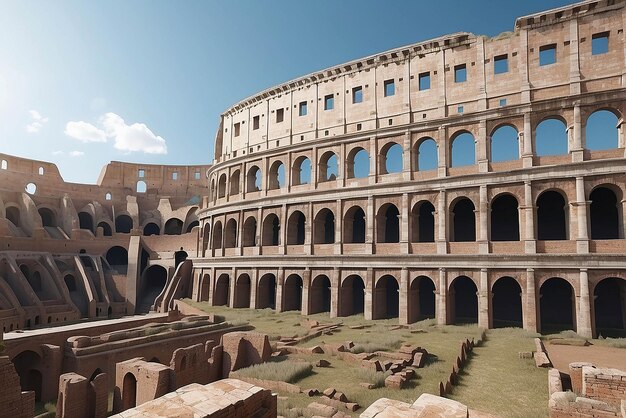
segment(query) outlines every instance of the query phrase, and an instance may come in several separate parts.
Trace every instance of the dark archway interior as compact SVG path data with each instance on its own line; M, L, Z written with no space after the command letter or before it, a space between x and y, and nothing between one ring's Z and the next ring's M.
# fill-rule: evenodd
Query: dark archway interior
M6 218L13 223L16 227L20 227L20 213L18 208L16 207L7 207L6 210Z
M475 216L474 212L475 208L471 200L467 199L461 199L454 205L453 214L453 237L452 241L459 242L465 242L476 241L476 237Z
M352 243L365 243L366 227L365 213L362 208L358 208L353 214L352 231Z
M595 327L597 336L620 338L626 337L626 307L624 303L626 299L626 280L618 278L606 278L599 282L594 289L594 297Z
M466 276L460 276L454 280L453 286L454 314L453 316L455 324L466 323L478 323L478 311L477 288L473 280Z
M116 218L115 223L115 228L117 233L130 233L133 227L133 222L131 217L127 215L121 215Z
M424 276L419 276L411 284L411 292L412 296L411 300L417 302L417 306L413 305L410 310L412 315L411 321L416 321L435 317L435 286L432 280L428 277ZM417 293L417 298L414 297L416 291Z
M103 231L103 236L112 236L112 230L109 224L105 222L100 222L98 225L98 227L102 227Z
M351 275L343 281L341 290L342 294L342 316L348 316L357 314L361 314L364 312L365 286L362 278L356 275Z
M230 283L230 279L227 274L223 274L219 276L215 285L214 293L213 306L227 306L229 301Z
M289 218L288 233L288 245L303 245L305 238L305 217L303 213L299 211L295 211Z
M393 276L387 275L380 278L376 284L377 318L394 318L399 316L399 286L397 281Z
M122 247L118 246L114 246L108 250L106 255L106 259L110 266L115 269L120 273L125 274L127 270L128 264L128 253L126 249Z
M175 267L177 268L179 264L186 260L188 256L188 253L185 251L181 250L175 252Z
M275 246L279 245L280 229L280 222L278 217L274 214L269 214L265 219L263 225L263 240L262 245L267 246Z
M331 289L330 291L331 284L329 278L324 275L315 278L312 283L309 293L309 297L311 301L310 314L322 312L329 312L331 307Z
M249 217L245 220L244 224L243 247L252 247L257 245L256 238L257 222L255 217Z
M219 221L215 223L213 230L213 237L212 248L215 249L221 249L222 247L222 225L221 221Z
M199 221L195 220L190 223L189 224L186 229L186 233L191 233L192 229L199 226Z
M435 238L435 224L434 215L435 209L431 202L423 202L419 207L419 209L413 211L413 242L434 242Z
M544 282L540 289L540 313L541 331L545 334L567 330L574 330L573 292L572 287L566 280L559 278L552 278Z
M275 309L276 305L275 303L276 299L276 277L272 274L265 274L259 282L257 295L258 301L258 308L261 309L268 308Z
M564 197L559 193L553 190L542 193L537 200L537 218L538 240L563 240L567 239L566 224L566 203Z
M42 226L45 227L55 227L57 226L56 217L55 215L50 209L46 208L40 208L38 211L40 215L42 222Z
M520 241L519 226L518 202L512 195L503 195L494 199L491 205L491 241Z
M285 281L283 287L283 311L300 310L302 305L302 292L303 282L301 277L292 273Z
M129 372L124 376L123 383L123 408L124 410L136 407L136 402L137 382L135 376Z
M388 243L395 243L399 242L400 235L399 234L400 230L399 225L399 212L396 206L392 204L389 204L386 209L381 210L383 215L379 222L382 221L384 226L383 230L379 227L378 231L379 233L379 242Z
M64 282L70 295L71 300L81 313L81 317L87 317L89 313L88 310L88 300L82 289L78 287L75 277L71 274L66 274L64 277Z
M237 221L232 218L228 220L224 229L224 248L235 248L237 244Z
M156 223L150 222L144 226L143 235L146 236L159 235L160 233L160 229L158 225Z
M149 312L157 297L162 291L167 283L168 273L164 267L158 265L154 265L147 268L144 274L143 281L143 289L139 298L138 299L138 303L137 312L141 313L145 313Z
M323 209L316 217L316 221L315 226L316 230L315 237L315 244L330 244L335 242L335 220L334 213L327 209Z
M165 224L164 229L164 234L167 235L180 235L182 232L183 225L183 221L179 219L175 218L173 218L168 220Z
M237 281L235 292L234 308L249 308L250 304L250 298L251 282L250 278L248 274L242 274Z
M590 204L591 239L619 239L619 221L617 205L617 199L614 192L607 188L603 187L597 187L590 195L591 205Z
M91 215L89 213L85 212L80 212L78 213L79 221L79 225L80 229L84 229L89 230L93 232L93 219Z
M517 281L511 277L502 277L496 281L492 288L492 315L494 328L505 327L522 327L522 300L521 296L522 292L521 288Z
M41 401L42 383L42 375L38 368L40 367L41 357L35 352L27 350L14 357L12 361L16 371L20 379L20 386L22 391L35 391L35 401Z

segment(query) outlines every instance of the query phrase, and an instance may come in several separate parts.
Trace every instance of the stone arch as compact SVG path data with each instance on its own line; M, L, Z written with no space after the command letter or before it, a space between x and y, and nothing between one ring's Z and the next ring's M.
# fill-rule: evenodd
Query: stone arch
M453 167L467 166L476 164L476 156L475 137L468 131L465 130L456 132L451 138L450 143L450 166Z
M193 229L194 228L199 226L200 224L198 220L193 220L188 224L186 228L185 233L191 233Z
M224 248L235 248L237 245L237 222L235 218L231 218L227 220L223 233L224 235Z
M50 208L44 207L39 207L38 211L40 215L43 227L58 227L56 215Z
M223 235L223 231L222 222L219 220L214 224L213 229L213 233L212 248L215 249L221 249L222 247Z
M430 318L435 318L436 308L435 297L436 287L434 282L429 276L420 275L413 279L410 285L409 292L408 311L409 323L411 323Z
M311 162L309 158L305 156L299 156L294 162L292 169L292 173L291 180L293 185L311 184Z
M276 214L272 213L266 216L263 222L262 239L262 246L276 246L280 245L280 219Z
M278 160L273 162L273 163L270 167L268 181L268 190L279 189L285 186L285 167L282 161Z
M106 255L106 259L110 266L114 269L123 274L127 274L128 262L128 251L124 247L118 246L113 246L107 251Z
M90 230L93 234L94 230L93 225L94 225L93 218L90 213L84 211L78 212L79 224L80 229Z
M256 233L257 231L257 221L255 216L249 216L244 220L243 231L243 247L253 247L257 245Z
M606 277L596 284L593 291L593 305L594 309L593 316L595 324L595 335L605 337L622 338L626 337L626 279L615 277Z
M204 224L203 237L203 251L206 252L209 246L209 244L211 237L211 226L208 222Z
M124 214L117 216L115 220L115 227L116 233L130 233L130 232L133 228L133 222L132 218L128 215Z
M330 312L331 306L331 282L327 275L318 275L312 280L309 292L310 307L309 314L313 314L323 312Z
M200 290L199 301L208 301L209 299L210 284L211 278L210 274L206 273L201 277Z
M102 221L99 223L98 223L97 227L101 227L103 231L103 236L112 236L112 229L108 222Z
M145 181L141 180L138 180L136 184L136 192L139 193L146 193L147 191L147 185Z
M251 280L248 274L244 273L239 276L236 282L235 291L234 308L250 308L250 302Z
M403 169L403 149L401 145L392 141L387 143L381 148L379 156L379 173L383 175L386 174L400 173Z
M262 309L267 308L276 309L276 286L277 282L275 274L268 273L263 275L260 279L258 284L257 295L257 308Z
M541 285L539 290L540 310L540 327L542 333L549 333L575 329L575 320L576 316L575 309L575 294L572 286L567 280L557 277L552 277L544 281Z
M254 192L262 190L262 174L260 168L253 164L248 170L246 177L246 192Z
M365 304L365 285L363 280L359 275L353 274L343 279L340 290L341 294L341 312L340 316L349 316L363 313Z
M176 218L172 218L167 221L166 222L164 226L164 235L181 235L183 226L183 221L180 219Z
M597 110L590 114L586 121L585 128L585 148L592 150L605 150L618 148L619 144L619 127L618 129L620 114L613 109L606 109L602 108Z
M74 304L78 308L80 312L82 317L87 317L89 313L88 304L88 300L82 288L78 286L77 280L73 274L69 273L64 275L64 283L69 293L71 299Z
M508 193L504 193L493 198L490 206L491 224L490 232L492 241L520 241L520 226L518 208L519 204L515 196Z
M12 359L13 364L20 380L20 386L22 391L33 391L35 394L35 401L42 401L42 392L44 379L41 371L43 358L40 354L30 350L24 350Z
M519 134L515 126L508 124L502 124L495 128L490 136L490 161L496 162L516 160L520 158L519 151Z
M218 181L218 198L222 198L226 196L227 177L225 173L223 173L219 176Z
M522 290L520 285L517 280L509 276L504 276L497 279L492 286L491 293L491 303L492 323L494 328L507 327L522 327L523 323L522 312Z
M346 161L346 172L348 178L366 178L369 176L370 166L370 158L368 152L364 148L360 147L354 147L349 151Z
M321 155L318 164L318 180L321 184L321 182L331 181L335 180L338 176L338 159L335 153L331 151L327 151Z
M343 227L344 229L342 237L344 243L365 243L366 239L366 218L365 211L360 206L356 205L347 210L344 216Z
M435 209L434 205L428 200L423 200L416 203L413 207L411 213L412 226L411 235L411 242L435 242L435 216L434 218Z
M391 275L385 275L376 280L374 291L372 312L374 319L394 318L399 316L399 284L397 279Z
M568 142L566 124L564 120L557 116L550 116L545 118L536 126L534 138L535 146L535 154L538 156L563 155L568 153Z
M300 311L302 307L302 294L303 282L302 277L296 274L290 274L285 280L283 286L283 311L288 311L295 310Z
M417 141L414 148L415 158L415 166L418 171L424 171L437 169L438 165L438 147L436 141L430 137L423 137Z
M476 230L475 207L473 202L468 197L461 197L452 202L451 207L450 215L452 219L450 223L452 227L450 241L457 242L467 242L476 241Z
M124 376L123 381L122 396L123 402L122 409L125 410L136 407L137 393L137 380L133 373L129 372Z
M214 290L213 301L213 306L228 306L230 296L230 276L225 273L219 275L216 281Z
M143 231L143 235L146 236L159 235L160 233L160 227L154 222L149 222L144 226Z
M536 202L537 208L537 240L567 240L568 215L568 205L567 200L562 191L558 190L546 190L539 195Z
M147 268L143 274L143 281L142 290L137 299L138 301L136 311L139 313L147 313L152 309L156 299L166 286L168 278L168 272L166 268L160 265L152 265Z
M241 173L239 169L237 169L232 172L229 179L229 192L230 196L235 196L239 194L240 192L240 179Z
M317 212L314 221L314 244L330 244L335 242L335 216L333 211L327 208L323 208Z
M381 243L398 243L400 240L400 212L394 203L385 203L380 208L376 217L377 229L377 238L376 242Z
M295 210L289 217L287 224L287 245L303 245L305 242L305 233L306 217L301 211Z
M604 185L593 189L589 195L590 205L590 223L591 239L620 239L620 211L619 206L621 202L617 195L610 186Z
M449 293L448 297L449 303L450 322L454 324L471 323L478 323L478 308L477 287L474 281L470 278L466 276L459 276L454 279L450 285Z

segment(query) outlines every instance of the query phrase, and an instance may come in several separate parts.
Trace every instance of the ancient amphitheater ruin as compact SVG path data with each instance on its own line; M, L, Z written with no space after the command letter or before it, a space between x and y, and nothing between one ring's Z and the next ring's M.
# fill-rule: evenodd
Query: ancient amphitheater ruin
M230 357L248 343L248 365L268 357L267 340L246 332L250 327L203 316L178 300L185 298L229 307L300 311L303 316L327 311L330 319L363 313L365 320L396 318L400 326L433 317L439 325L473 322L486 329L513 325L535 332L573 330L583 337L623 336L626 331L626 197L626 138L622 123L626 108L626 1L597 0L517 18L513 31L491 38L461 32L391 50L315 72L255 94L228 108L221 116L212 166L166 166L112 162L104 168L96 185L65 183L55 164L0 154L0 317L7 360L0 357L0 382L14 382L11 362L22 389L0 397L0 407L16 416L32 416L32 401L57 399L57 416L104 416L107 391L115 390L116 413L172 392L168 402L184 401L186 390L210 400L227 391L245 392L246 411L237 416L276 416L276 399L268 391L231 379L202 386L228 376ZM611 137L600 137L592 128L598 124L611 126Z

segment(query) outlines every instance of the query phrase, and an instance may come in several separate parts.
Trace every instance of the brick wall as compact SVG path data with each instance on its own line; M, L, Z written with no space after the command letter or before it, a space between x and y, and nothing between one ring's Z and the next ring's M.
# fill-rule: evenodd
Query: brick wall
M34 392L21 392L19 378L12 363L7 356L0 356L0 389L0 410L3 416L15 418L31 418L34 414L34 408L35 396Z

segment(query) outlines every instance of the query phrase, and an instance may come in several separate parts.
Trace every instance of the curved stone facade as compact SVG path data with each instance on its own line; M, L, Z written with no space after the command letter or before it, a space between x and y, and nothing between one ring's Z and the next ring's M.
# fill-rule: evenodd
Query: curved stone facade
M459 33L381 53L311 74L267 90L235 104L223 114L216 138L215 163L208 171L209 190L208 205L197 212L202 226L202 244L194 264L194 298L222 305L302 311L303 315L327 310L332 317L364 312L366 320L397 316L402 325L433 316L439 324L473 321L485 327L517 325L530 330L574 329L583 336L624 332L626 321L626 243L624 239L625 143L622 123L626 105L626 45L623 32L626 16L624 1L591 1L516 19L514 31L491 38ZM611 147L598 145L590 130L600 111L615 128ZM498 160L495 149L507 129L511 159ZM426 162L427 143L435 159ZM549 124L562 126L559 130L546 130ZM473 164L458 164L468 156ZM560 144L562 151L549 150Z

